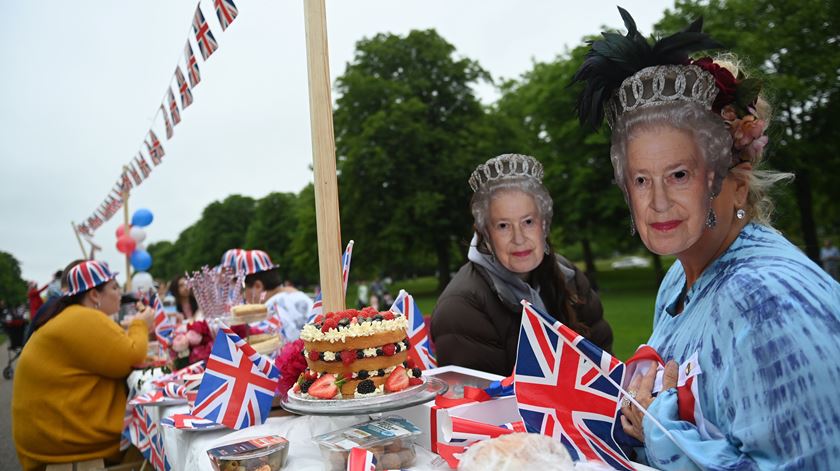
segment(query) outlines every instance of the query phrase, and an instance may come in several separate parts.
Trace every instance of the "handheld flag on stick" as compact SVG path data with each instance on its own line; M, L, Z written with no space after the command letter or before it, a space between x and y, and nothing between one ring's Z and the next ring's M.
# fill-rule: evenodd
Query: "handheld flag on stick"
M614 438L615 427L620 427L617 417L619 410L620 387L624 373L623 364L563 324L538 310L526 301L522 301L523 307L517 358L515 368L515 393L521 415L528 431L554 437L565 445L573 459L606 463L616 469L629 470L634 469Z
M267 418L278 382L279 372L274 364L258 353L227 326L222 325L217 334L197 395L192 415L211 420L237 430L243 428L264 423Z
M355 242L352 239L348 244L342 257L342 274L344 291L346 296L348 285L350 268L352 256L352 250ZM307 322L311 323L317 316L323 314L323 306L322 293L320 292L314 297L314 303L308 317Z
M408 357L414 360L415 367L425 370L437 367L437 362L431 352L431 346L429 336L428 327L425 322L422 314L413 297L404 290L401 290L397 298L394 302L390 310L393 312L402 314L406 317L408 324L408 336L410 345L408 353Z

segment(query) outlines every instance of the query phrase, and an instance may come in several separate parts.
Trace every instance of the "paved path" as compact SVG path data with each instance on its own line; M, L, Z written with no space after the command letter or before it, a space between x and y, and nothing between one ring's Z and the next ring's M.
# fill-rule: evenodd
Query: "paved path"
M11 407L12 387L13 381L0 377L0 471L6 471L21 470L15 449L11 433ZM5 368L8 361L8 343L4 343L0 349L0 369Z

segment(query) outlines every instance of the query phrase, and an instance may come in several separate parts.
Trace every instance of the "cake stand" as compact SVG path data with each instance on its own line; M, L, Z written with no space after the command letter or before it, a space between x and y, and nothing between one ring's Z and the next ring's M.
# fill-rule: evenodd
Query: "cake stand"
M446 392L449 385L444 381L435 377L422 377L424 383L408 387L403 391L370 397L326 400L304 397L290 390L287 396L280 404L285 410L298 414L307 415L342 416L370 414L375 414L409 407L427 402Z

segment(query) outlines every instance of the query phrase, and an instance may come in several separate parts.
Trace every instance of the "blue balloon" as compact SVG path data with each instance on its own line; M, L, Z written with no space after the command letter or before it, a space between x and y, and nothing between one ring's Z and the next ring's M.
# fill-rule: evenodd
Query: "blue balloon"
M151 224L154 218L153 214L149 209L142 208L135 211L132 217L131 224L133 226L141 227L145 227Z
M152 263L152 258L150 254L145 250L134 250L130 257L130 261L135 270L140 271L146 271L151 267Z

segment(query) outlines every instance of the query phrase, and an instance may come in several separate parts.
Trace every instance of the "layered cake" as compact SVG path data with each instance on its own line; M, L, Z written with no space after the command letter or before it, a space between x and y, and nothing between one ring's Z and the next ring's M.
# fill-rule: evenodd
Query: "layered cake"
M350 310L320 315L302 329L300 337L304 342L304 353L308 366L294 387L295 392L321 399L354 398L364 397L403 390L412 384L421 384L421 371L415 367L408 355L410 345L407 335L407 320L403 315L390 312L378 312L370 307L360 311Z

